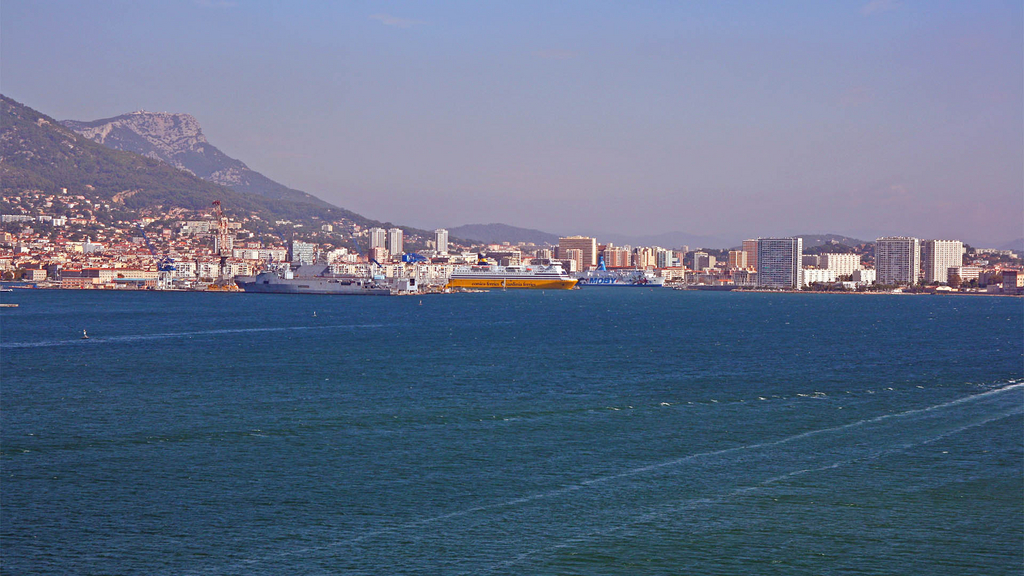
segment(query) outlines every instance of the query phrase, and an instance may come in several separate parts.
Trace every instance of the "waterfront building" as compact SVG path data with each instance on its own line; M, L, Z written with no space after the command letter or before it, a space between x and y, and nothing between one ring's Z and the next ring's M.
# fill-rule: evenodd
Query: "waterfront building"
M668 268L674 266L674 255L673 251L658 248L656 252L656 268Z
M549 261L553 259L554 255L551 249L543 248L537 250L535 256L537 259Z
M486 254L487 258L494 261L501 266L518 266L522 264L522 252L518 249L510 249L506 247L502 250L488 250Z
M746 269L748 265L747 253L742 250L729 251L728 266L731 269Z
M757 272L747 269L736 269L731 272L731 278L733 283L739 286L757 286Z
M1020 288L1024 287L1024 272L1007 269L1002 271L1002 288L1004 293L1016 294Z
M177 260L179 261L174 262L175 269L172 273L172 277L178 279L194 279L197 275L197 266L195 261Z
M622 268L630 266L630 252L624 248L618 247L609 247L604 250L605 265L609 268Z
M876 282L876 270L872 269L856 269L852 274L852 280L859 284L868 285Z
M877 273L877 283L884 285L913 285L918 283L920 267L920 240L912 237L884 237L876 239L875 254L875 266Z
M962 241L948 240L926 240L921 243L922 256L924 267L924 283L936 282L947 283L949 277L948 268L962 266L963 262L964 247Z
M978 280L983 269L981 266L953 266L948 269L947 278L955 274L959 276L962 282L968 282L972 280Z
M825 269L834 271L838 277L850 275L856 270L861 268L861 259L859 255L852 254L826 253L819 256L819 267Z
M435 232L435 249L438 255L448 255L448 231L445 229L437 229Z
M303 265L313 264L316 259L317 244L293 240L291 244L289 259L292 263Z
M564 259L575 262L575 270L584 270L583 264L584 260L584 254L583 250L576 248L571 248L564 250ZM560 252L562 250L560 246Z
M220 274L219 260L197 260L197 276L201 279L216 279Z
M573 259L565 258L561 258L555 260L550 263L554 264L556 263L560 264L565 272L575 272L580 271L577 267L577 260Z
M382 228L371 228L369 231L369 249L378 248L386 248L386 240L387 232Z
M639 247L634 250L633 255L633 263L635 267L643 269L647 268L648 266L653 267L656 265L656 253L654 249L650 247Z
M572 236L559 238L558 252L559 258L568 259L566 251L572 249L578 249L582 251L582 266L579 270L584 270L588 267L592 266L596 266L598 253L596 239L590 237L580 236Z
M388 230L388 249L391 255L397 258L404 252L404 238L402 228L392 228Z
M829 284L837 282L837 276L836 271L827 269L818 269L809 268L801 270L802 282L804 288L816 283Z
M787 238L758 238L757 245L758 286L770 288L800 289L802 285L801 277L802 245L802 239L797 237Z
M695 271L699 271L715 267L717 263L716 258L702 251L693 252L693 265L692 269Z
M742 246L742 251L746 253L747 265L751 270L757 270L758 264L757 258L758 248L758 241L755 239L748 239L743 241Z
M382 264L388 260L390 256L389 252L386 247L379 246L377 247L372 247L368 254L369 259L374 260Z
M981 271L978 276L978 286L983 287L1000 284L1003 270L994 268L992 269L986 269Z
M811 267L817 268L820 264L820 260L818 255L803 255L801 259L801 263L804 268Z

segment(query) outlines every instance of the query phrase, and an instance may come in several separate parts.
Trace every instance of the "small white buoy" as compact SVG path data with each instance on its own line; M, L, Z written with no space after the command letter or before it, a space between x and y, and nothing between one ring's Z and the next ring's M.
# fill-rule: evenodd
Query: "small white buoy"
M316 317L317 316L316 311L313 311L313 317Z

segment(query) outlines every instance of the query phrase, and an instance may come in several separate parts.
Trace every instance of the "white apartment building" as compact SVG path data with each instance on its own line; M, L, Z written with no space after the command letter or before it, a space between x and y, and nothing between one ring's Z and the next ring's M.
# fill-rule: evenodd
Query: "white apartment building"
M258 255L259 253L258 249L246 248L245 249L239 248L233 248L231 256L232 258L248 260L257 260L259 259Z
M948 275L951 276L955 274L959 275L962 281L967 282L974 280L978 280L983 269L981 266L957 266L948 268Z
M209 278L216 279L220 276L219 261L214 260L197 261L197 276L201 278Z
M174 263L175 269L172 273L172 277L178 279L191 279L197 277L197 266L195 261L176 261Z
M741 250L737 251L729 251L728 266L731 269L746 269L748 265L748 253L744 251Z
M318 246L315 244L292 240L291 247L290 261L302 265L313 264L316 260L316 255Z
M387 232L382 228L371 228L369 231L369 249L378 248L386 248L386 240Z
M857 269L852 274L852 278L854 282L863 285L869 285L875 283L876 279L876 270L872 269Z
M445 229L437 229L435 232L435 251L440 255L448 255L448 231Z
M912 237L884 237L876 239L875 254L875 264L877 275L877 283L885 285L912 285L918 283L921 259L920 240Z
M656 253L656 268L668 268L674 266L674 259L675 261L673 250L658 249Z
M837 276L844 276L852 274L856 270L861 268L861 259L859 255L853 254L826 253L819 256L819 267L825 269L834 271Z
M402 229L398 228L392 228L388 230L388 250L393 257L397 258L404 253L404 237Z
M963 242L954 240L925 240L921 245L924 264L924 282L928 283L937 281L943 283L948 282L948 268L962 266L964 250Z
M825 269L816 269L808 268L801 271L803 288L815 283L831 284L836 282L838 276L835 270Z
M771 288L800 289L802 285L801 277L802 245L802 239L797 237L789 238L759 238L757 246L757 270L758 286Z
M250 264L246 262L229 262L226 266L227 271L230 276L248 276L252 274L252 268Z
M287 256L287 251L283 248L260 248L258 251L258 258L263 261L271 260L274 262L281 262L285 260Z

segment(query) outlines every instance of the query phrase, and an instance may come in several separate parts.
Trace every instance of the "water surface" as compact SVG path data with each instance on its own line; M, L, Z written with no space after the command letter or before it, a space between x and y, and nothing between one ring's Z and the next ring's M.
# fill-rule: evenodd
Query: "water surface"
M516 292L395 298L20 290L0 297L21 307L0 310L0 541L4 574L696 574L1019 574L1024 560L1024 313L1020 298L756 294L596 289L565 292Z

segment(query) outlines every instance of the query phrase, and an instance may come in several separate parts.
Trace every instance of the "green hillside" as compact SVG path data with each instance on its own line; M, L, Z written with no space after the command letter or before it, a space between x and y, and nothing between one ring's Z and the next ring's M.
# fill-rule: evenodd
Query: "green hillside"
M50 117L0 94L0 178L4 195L17 194L25 190L40 190L53 194L66 187L71 193L84 193L123 203L125 208L134 210L182 208L192 210L207 210L214 200L220 200L227 212L240 215L255 214L269 221L288 220L299 222L350 220L362 226L373 226L381 224L353 212L332 206L245 194L201 179L158 160L123 151L113 150L79 135Z

